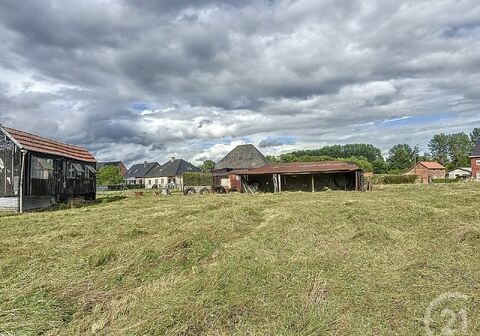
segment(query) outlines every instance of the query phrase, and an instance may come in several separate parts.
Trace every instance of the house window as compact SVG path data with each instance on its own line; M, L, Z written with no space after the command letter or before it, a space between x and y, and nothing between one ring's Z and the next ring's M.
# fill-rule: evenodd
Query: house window
M158 184L158 179L155 179L155 184L159 185Z
M480 165L480 160L476 160L476 165Z
M53 166L53 160L51 159L40 158L36 157L32 157L31 170L31 175L32 179L40 179L45 180L52 179L54 167Z
M164 179L162 177L161 182L162 186L164 183Z
M148 179L148 185L151 185L152 180L150 179Z
M173 185L174 184L176 183L176 179L174 177L172 180Z

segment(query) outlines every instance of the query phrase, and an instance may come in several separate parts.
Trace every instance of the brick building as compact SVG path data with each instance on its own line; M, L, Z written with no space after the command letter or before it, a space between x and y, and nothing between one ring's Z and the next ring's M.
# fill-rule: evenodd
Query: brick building
M446 168L437 162L428 162L425 161L417 163L403 175L418 175L418 181L424 184L428 184L431 179L444 179L446 175Z

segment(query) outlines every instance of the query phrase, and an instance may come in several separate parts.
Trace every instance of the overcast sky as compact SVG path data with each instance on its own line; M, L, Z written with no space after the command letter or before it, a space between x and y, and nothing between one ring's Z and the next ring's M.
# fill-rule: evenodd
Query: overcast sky
M100 160L123 160L128 163L146 160L164 161L172 155L196 162L206 159L218 160L238 143L254 143L266 154L281 153L295 149L313 148L329 144L370 143L386 150L396 143L419 144L423 151L432 135L439 132L468 132L474 127L480 127L480 6L479 0L378 0L269 0L259 1L237 0L220 1L176 0L79 0L73 1L1 0L0 8L0 120L2 124L86 147Z

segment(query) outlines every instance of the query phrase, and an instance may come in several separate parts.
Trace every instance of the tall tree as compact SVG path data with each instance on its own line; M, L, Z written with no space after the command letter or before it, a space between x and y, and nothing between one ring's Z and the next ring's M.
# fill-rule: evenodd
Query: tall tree
M433 136L428 145L430 152L432 157L439 162L444 165L449 163L449 145L450 147L449 135L443 133L437 134Z
M476 142L480 137L480 128L474 128L470 134L470 140L473 142L471 143L476 143Z
M473 148L473 144L471 140L467 134L463 133L456 133L454 134L450 134L448 140L448 150L451 164L451 168L455 168L465 166L469 166L469 156Z
M123 181L123 177L120 172L118 168L119 167L111 166L106 166L102 168L97 172L97 184L102 186L113 185L121 184Z
M399 172L404 170L412 166L415 162L418 156L419 152L418 147L412 147L407 144L398 144L394 146L389 150L389 155L387 159L387 162L390 170L398 171Z

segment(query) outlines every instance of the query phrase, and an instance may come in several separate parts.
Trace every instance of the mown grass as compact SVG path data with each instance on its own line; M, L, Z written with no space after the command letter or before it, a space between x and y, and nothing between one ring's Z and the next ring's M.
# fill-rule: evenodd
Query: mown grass
M480 334L478 298L480 283L480 184L469 184L424 186L385 186L368 193L346 192L214 195L186 197L180 195L106 198L93 205L20 215L0 217L0 335L230 335L425 335L423 319L428 304L443 292L460 292L473 298L467 303L470 335Z

